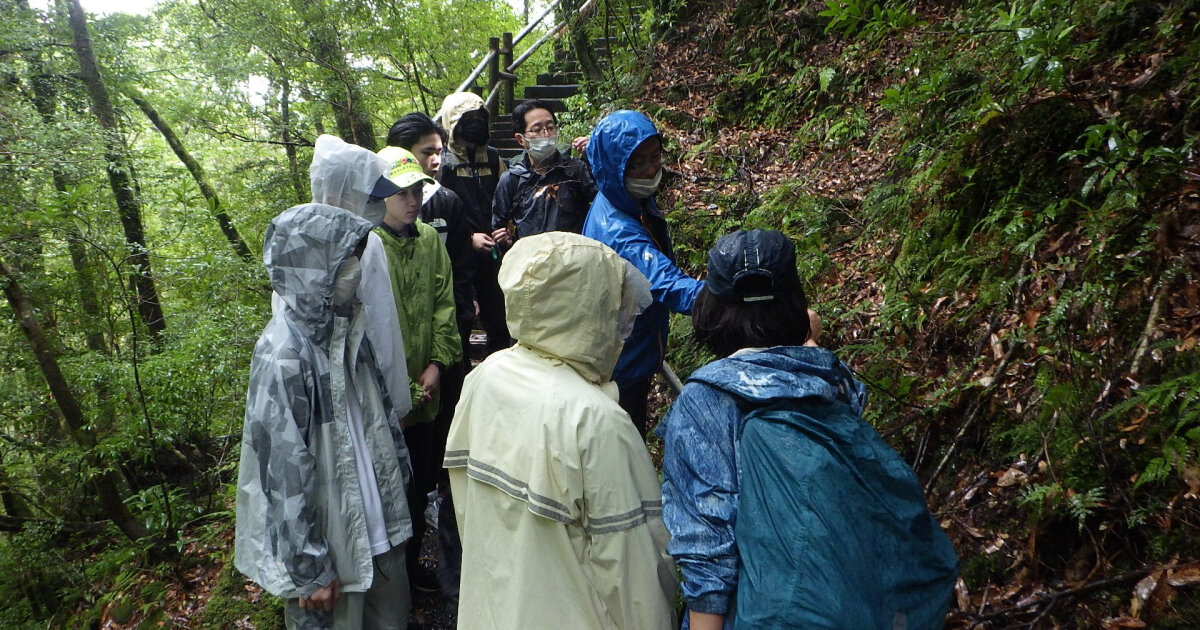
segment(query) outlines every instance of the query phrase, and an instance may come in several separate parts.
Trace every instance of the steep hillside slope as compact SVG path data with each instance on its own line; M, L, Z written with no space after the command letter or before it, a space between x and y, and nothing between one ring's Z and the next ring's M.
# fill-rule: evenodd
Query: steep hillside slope
M1195 158L1200 96L1198 2L1068 1L984 2L762 1L667 2L660 12L664 37L628 69L644 73L644 88L627 103L651 113L666 131L674 179L666 200L684 265L699 273L704 250L722 233L744 226L779 228L803 244L810 290L827 322L825 342L849 360L872 390L871 419L927 483L929 502L960 550L962 573L953 626L1197 627L1200 529L1200 356L1195 347L1200 328L1200 174ZM680 319L672 361L684 374L704 360ZM626 84L591 85L592 106Z

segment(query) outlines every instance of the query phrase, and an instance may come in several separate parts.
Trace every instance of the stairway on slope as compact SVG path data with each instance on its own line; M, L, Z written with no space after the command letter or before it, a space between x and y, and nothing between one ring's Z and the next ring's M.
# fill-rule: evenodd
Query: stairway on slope
M556 60L550 64L548 71L537 75L537 84L523 88L523 98L513 100L513 109L525 100L539 99L547 102L555 113L566 112L565 100L579 91L579 83L583 76L578 64L566 51L558 50L555 53ZM521 155L523 151L514 136L511 114L506 113L496 117L491 127L491 145L500 151L502 159L511 160ZM605 52L598 49L598 53Z

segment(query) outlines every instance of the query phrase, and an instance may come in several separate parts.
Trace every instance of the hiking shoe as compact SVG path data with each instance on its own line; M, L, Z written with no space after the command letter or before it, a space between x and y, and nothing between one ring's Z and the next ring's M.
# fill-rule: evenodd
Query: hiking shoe
M438 593L440 590L440 584L435 573L430 569L423 566L418 566L415 572L408 576L411 588L424 593Z

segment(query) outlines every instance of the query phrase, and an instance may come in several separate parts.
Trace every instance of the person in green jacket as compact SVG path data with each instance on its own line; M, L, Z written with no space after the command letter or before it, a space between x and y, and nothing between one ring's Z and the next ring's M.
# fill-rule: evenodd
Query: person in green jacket
M412 398L413 408L402 421L413 468L413 481L408 498L414 527L414 543L406 548L408 575L417 575L427 496L436 484L435 472L440 466L443 454L437 451L433 421L439 410L441 377L446 368L459 361L462 353L456 319L451 262L437 230L418 219L424 184L432 181L411 152L390 146L382 157L393 163L389 177L402 191L385 199L386 213L378 230L386 257L402 335L408 374L413 387ZM437 586L435 579L427 588L435 591Z

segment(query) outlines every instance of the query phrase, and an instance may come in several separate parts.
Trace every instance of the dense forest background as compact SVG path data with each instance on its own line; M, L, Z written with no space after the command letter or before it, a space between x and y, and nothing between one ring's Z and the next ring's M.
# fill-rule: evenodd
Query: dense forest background
M952 627L1200 628L1200 352L1200 167L1195 163L1200 115L1200 2L1129 0L746 0L608 0L558 46L567 49L642 27L599 56L564 126L576 136L614 107L637 107L652 115L666 135L670 176L663 197L683 267L700 274L705 250L720 234L744 226L781 228L798 242L810 296L825 319L825 338L871 388L870 420L918 472L934 512L957 546L962 575L948 623ZM22 0L0 1L0 272L6 299L0 307L0 625L13 628L280 627L278 608L228 567L235 472L249 353L270 312L258 251L267 221L285 207L308 199L307 168L315 135L329 132L376 149L391 120L413 109L432 113L486 53L486 39L524 23L508 4L486 1L170 0L147 16L87 16L74 0L34 11ZM671 363L683 376L709 358L692 342L686 317L673 322ZM545 68L552 54L548 46L528 67Z

